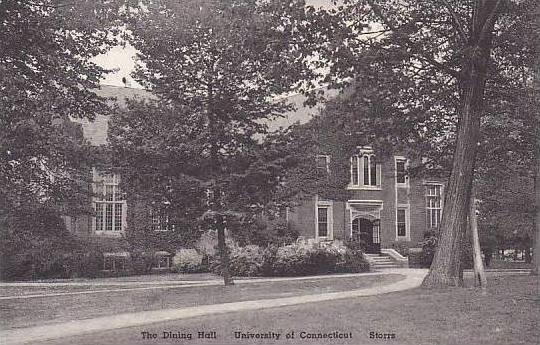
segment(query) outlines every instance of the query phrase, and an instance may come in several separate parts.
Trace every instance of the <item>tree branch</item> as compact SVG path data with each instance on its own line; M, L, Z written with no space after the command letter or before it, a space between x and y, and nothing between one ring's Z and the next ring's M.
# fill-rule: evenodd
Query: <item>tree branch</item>
M44 4L36 3L32 1L23 1L26 3L32 6L47 8L56 9L64 7L71 6L77 4L74 2L61 4L53 5L48 5Z
M463 42L467 42L467 36L464 30L464 26L463 24L457 15L457 13L455 12L447 1L448 0L441 0L444 5L450 14L452 18L454 25L455 28L458 33L458 34Z
M416 52L419 58L430 64L434 67L441 71L449 74L458 79L461 77L458 71L456 71L435 60L434 58L421 53ZM367 0L372 9L377 17L392 31L396 32L398 31L397 27L393 25L390 21L384 14L379 6L372 0ZM404 36L406 37L402 37L409 45L414 46L414 42L412 42L408 36Z
M494 25L495 17L500 5L502 1L503 0L496 0L496 2L491 11L487 16L483 24L480 32L478 36L478 42L480 42L484 40L489 31L491 31Z

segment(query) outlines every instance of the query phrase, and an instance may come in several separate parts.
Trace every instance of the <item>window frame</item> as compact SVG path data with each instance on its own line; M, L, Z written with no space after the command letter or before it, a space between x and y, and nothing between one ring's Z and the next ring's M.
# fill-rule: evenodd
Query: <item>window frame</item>
M155 209L150 209L150 226L152 231L157 232L164 232L175 231L175 224L170 221L170 217L169 213L163 210L159 211Z
M172 266L172 257L169 253L168 255L157 255L155 256L156 262L156 269L170 269ZM166 266L162 266L161 263L162 261L160 260L165 260L166 264Z
M435 230L439 229L442 218L443 209L444 205L444 184L437 182L433 182L432 181L424 183L425 189L424 193L425 197L426 223L427 230ZM433 200L434 198L438 198L438 202L439 206L432 206L429 200ZM435 212L438 211L438 217L435 218L437 223L434 227L432 221L433 219L433 212ZM435 187L438 189L438 193L432 194L429 193L429 187Z
M125 232L127 215L127 202L119 186L121 179L119 174L113 173L106 173L100 172L93 167L92 172L93 179L92 184L93 194L92 203L95 214L92 218L92 231L97 235L105 235L120 236Z
M410 232L411 234L410 225L410 205L408 204L398 204L396 208L395 229L396 240L400 241L398 240L404 241L402 240L409 241L410 239ZM401 223L402 224L404 224L405 228L405 234L400 236L399 232ZM400 222L399 219L399 215L400 211L403 211L404 213L405 218L404 222Z
M128 270L128 259L129 259L128 255L123 254L119 253L104 253L103 258L103 267L102 271L113 272L122 272ZM109 268L107 264L109 262L111 267ZM121 263L121 267L119 268L120 265L118 264Z
M409 176L407 170L409 166L409 161L406 157L400 156L394 156L395 179L396 186L399 187L403 187L408 188L409 186ZM404 170L403 173L404 180L403 182L399 182L400 173L398 170L398 165L399 163L403 163Z
M317 241L328 241L333 239L333 201L320 201L318 200L315 204L315 237ZM326 236L320 236L319 227L319 209L326 209L327 214L326 215L326 225L327 227Z
M316 171L323 170L324 168L324 173L327 174L330 172L330 155L326 155L320 154L315 156L315 165ZM320 167L318 164L318 159L321 159L319 158L324 158L325 162L325 167Z
M350 179L348 189L378 190L382 190L382 164L376 161L376 156L372 149L363 149L357 154L352 156L350 162L351 162L350 171ZM373 177L375 177L375 184L372 184ZM355 185L355 177L357 182ZM367 184L365 183L367 178ZM367 166L366 163L366 158L367 160Z

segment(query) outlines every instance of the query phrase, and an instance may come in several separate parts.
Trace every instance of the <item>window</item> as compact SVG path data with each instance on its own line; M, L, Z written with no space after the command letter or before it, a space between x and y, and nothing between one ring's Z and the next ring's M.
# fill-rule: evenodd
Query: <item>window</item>
M127 266L127 260L128 254L126 253L104 253L103 269L107 271L121 271L126 270Z
M353 156L351 159L351 184L354 186L358 186L359 184L359 160L358 156Z
M351 186L356 187L363 187L369 189L380 188L381 182L381 166L377 163L375 155L371 153L373 151L365 151L358 155L351 158Z
M158 269L163 269L170 268L172 263L171 256L172 255L165 251L159 251L155 253L155 268Z
M94 226L94 230L100 232L122 232L125 226L125 218L126 204L119 187L120 177L116 174L101 175L95 172L94 173L94 207L95 211Z
M326 175L329 171L329 168L330 156L326 155L317 155L316 158L316 171L322 175Z
M332 223L332 206L331 202L318 202L316 209L316 220L317 218L316 227L316 237L324 239L331 239L333 234Z
M439 227L442 214L442 184L427 184L426 187L426 201L427 225L428 229L435 229Z
M363 172L363 184L366 186L376 186L378 185L377 180L377 170L376 166L375 157L374 155L364 155L363 158L364 171Z
M397 222L396 220L397 228L397 236L400 237L406 237L407 235L407 208L398 208L397 211Z
M153 210L152 212L151 210L151 227L153 231L174 231L174 225L171 221L169 216L166 212L162 211L157 211Z
M395 163L396 175L396 184L399 186L406 186L408 181L407 168L407 160L403 158L399 157L396 157Z
M318 210L318 237L327 237L328 233L328 208L326 207L319 207Z

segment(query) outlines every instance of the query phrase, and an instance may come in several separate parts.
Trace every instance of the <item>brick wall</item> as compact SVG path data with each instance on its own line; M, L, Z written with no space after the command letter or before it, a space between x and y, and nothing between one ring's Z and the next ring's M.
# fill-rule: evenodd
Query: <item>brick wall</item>
M381 190L349 190L349 200L382 200L383 204L380 214L380 232L382 248L403 247L416 247L422 239L427 228L425 190L426 179L421 177L410 177L407 187L401 187L396 185L394 156L381 163ZM300 235L309 238L315 238L315 196L290 211L289 216L290 225L299 231ZM348 239L350 232L350 214L345 201L333 201L333 230L335 239ZM409 205L408 239L403 238L397 239L396 214L396 204ZM432 179L428 180L442 182L442 180Z

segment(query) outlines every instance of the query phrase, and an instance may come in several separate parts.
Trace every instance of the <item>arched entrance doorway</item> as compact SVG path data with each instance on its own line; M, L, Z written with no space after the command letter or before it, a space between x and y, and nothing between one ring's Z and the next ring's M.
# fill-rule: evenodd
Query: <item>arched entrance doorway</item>
M353 230L351 232L353 240L359 240L365 244L367 253L380 253L379 226L379 220L370 220L366 218L358 217L353 220L351 225Z

